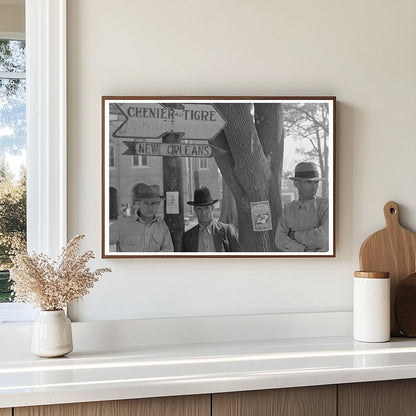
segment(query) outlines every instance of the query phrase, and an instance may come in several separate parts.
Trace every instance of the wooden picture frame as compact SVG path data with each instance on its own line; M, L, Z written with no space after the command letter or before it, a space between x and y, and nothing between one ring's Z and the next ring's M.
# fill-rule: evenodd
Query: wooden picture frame
M270 97L102 96L102 258L176 257L335 257L335 192L336 98L331 96L295 97Z

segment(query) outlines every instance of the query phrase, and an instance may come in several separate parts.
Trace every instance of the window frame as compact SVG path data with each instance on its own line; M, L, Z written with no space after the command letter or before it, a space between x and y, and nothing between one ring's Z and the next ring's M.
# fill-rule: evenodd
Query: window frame
M201 158L199 159L198 160L198 170L209 170L208 158Z
M138 155L132 155L131 164L131 168L135 169L142 168L148 168L150 167L149 164L148 156ZM137 165L135 162L135 157L137 157ZM146 163L143 163L144 160L146 160ZM147 159L142 159L145 158Z
M115 169L115 146L112 144L110 144L109 149L109 165L110 169Z
M28 182L28 206L31 217L28 222L28 250L42 252L55 258L67 240L67 160L66 141L67 129L66 114L67 110L66 75L66 0L25 0L26 17L27 79L27 128L28 158L27 162Z
M27 243L28 251L41 252L55 258L67 241L67 97L66 50L66 0L25 0L25 17L26 21L25 34L26 41L27 145L27 213ZM3 317L0 323L11 323L33 320L35 310L29 305L4 303L0 312Z

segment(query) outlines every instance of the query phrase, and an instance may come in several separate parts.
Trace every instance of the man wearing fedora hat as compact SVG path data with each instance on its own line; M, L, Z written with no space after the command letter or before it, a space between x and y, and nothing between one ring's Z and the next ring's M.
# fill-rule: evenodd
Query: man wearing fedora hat
M110 225L110 245L116 245L117 252L173 252L174 250L171 235L168 227L164 220L156 216L159 206L164 197L160 195L158 184L149 186L144 184L139 187L138 200L137 219L133 216L120 218L118 221Z
M195 190L194 195L194 201L186 202L193 207L198 220L198 224L184 233L182 240L182 251L187 252L238 252L242 250L232 225L219 222L213 219L213 213L214 205L218 200L213 200L207 187L203 186Z
M288 178L294 181L294 185L297 189L299 198L287 204L284 208L278 223L275 238L275 243L278 249L284 252L323 252L328 251L328 214L329 206L327 198L316 197L319 182L326 179L320 177L317 166L311 162L301 162L296 165L295 170L295 175Z

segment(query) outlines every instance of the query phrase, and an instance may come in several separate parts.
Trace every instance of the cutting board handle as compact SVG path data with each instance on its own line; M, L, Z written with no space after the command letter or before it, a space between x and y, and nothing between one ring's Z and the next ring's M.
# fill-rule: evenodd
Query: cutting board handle
M390 201L385 204L384 209L384 214L387 228L388 227L398 227L400 226L399 219L399 208L398 204L394 201Z

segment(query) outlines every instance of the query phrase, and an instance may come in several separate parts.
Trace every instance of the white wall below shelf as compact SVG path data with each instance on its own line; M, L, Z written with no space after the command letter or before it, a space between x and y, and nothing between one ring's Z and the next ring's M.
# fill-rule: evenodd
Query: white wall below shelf
M101 350L103 346L112 349L120 349L149 345L166 345L216 342L247 341L271 339L303 338L337 336L352 336L352 311L345 312L330 312L279 314L212 316L126 320L83 322L73 322L74 351L81 350ZM0 326L0 339L5 340L0 347L0 354L18 351L30 351L31 325L11 326Z

